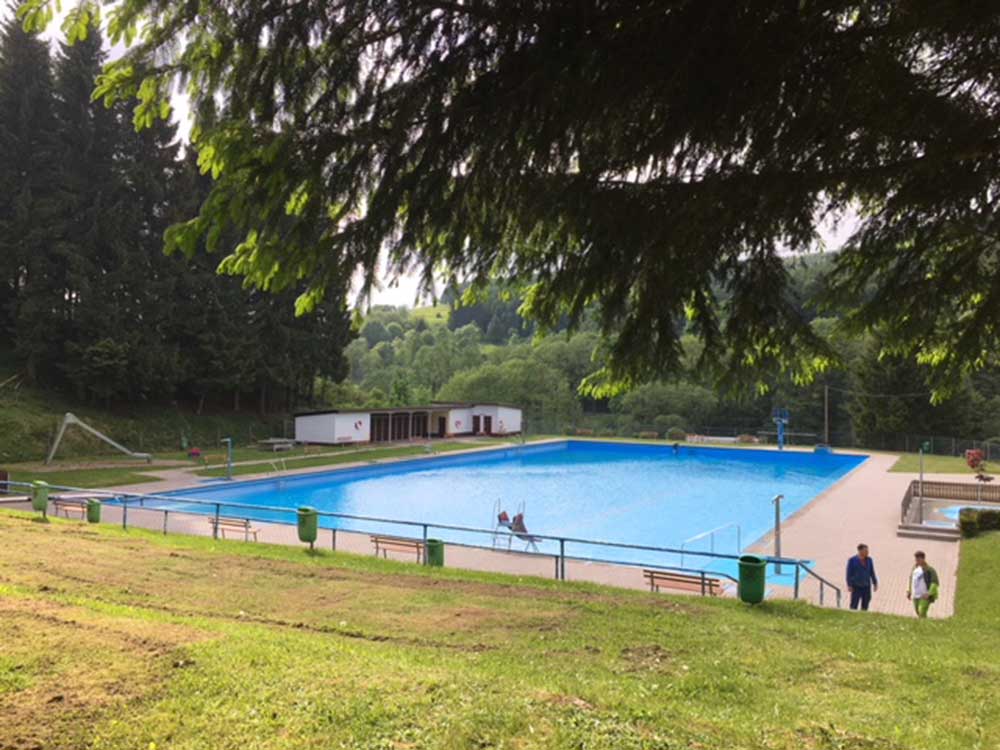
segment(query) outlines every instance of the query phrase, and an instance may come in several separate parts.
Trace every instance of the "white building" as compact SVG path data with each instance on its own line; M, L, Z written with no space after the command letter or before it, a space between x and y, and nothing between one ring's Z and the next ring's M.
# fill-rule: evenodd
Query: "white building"
M332 410L295 414L295 438L296 442L326 444L375 442L476 435L507 435L520 433L522 429L522 412L520 408L494 403L433 403L429 406L360 410Z

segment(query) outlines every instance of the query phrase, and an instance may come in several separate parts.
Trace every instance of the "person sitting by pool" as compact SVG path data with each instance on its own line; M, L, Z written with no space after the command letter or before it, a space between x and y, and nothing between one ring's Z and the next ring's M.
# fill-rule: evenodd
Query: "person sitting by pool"
M498 528L504 528L510 530L512 524L510 518L508 514L504 509L498 515L497 520L497 524Z
M530 548L537 552L538 551L537 542L537 538L529 534L524 521L524 513L517 513L514 517L511 523L511 530L514 535L526 543L526 549Z

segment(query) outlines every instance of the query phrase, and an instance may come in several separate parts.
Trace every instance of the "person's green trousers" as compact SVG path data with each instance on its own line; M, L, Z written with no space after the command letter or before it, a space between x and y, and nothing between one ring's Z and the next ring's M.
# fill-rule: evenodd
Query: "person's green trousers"
M914 600L914 604L917 615L920 618L927 618L929 609L931 603L930 599L925 598L923 599L918 599Z

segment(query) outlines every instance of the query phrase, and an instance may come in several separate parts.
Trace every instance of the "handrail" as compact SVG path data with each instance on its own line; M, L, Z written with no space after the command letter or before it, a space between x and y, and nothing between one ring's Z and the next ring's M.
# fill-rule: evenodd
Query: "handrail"
M824 602L824 586L828 586L833 589L836 595L837 608L841 608L842 593L841 589L837 586L833 584L810 568L805 562L799 561L798 566L809 575L817 579L820 583L819 604L822 606Z
M736 527L737 545L737 554L741 553L742 549L741 536L742 534L741 525L735 522L730 522L704 532L699 533L683 541L680 547L681 551L681 563L683 566L686 544L693 542L708 536L710 537L710 551L714 552L714 537L715 533L732 527Z
M729 574L704 568L698 569L649 563L572 555L567 555L564 548L567 543L678 555L683 554L714 560L738 561L740 555L599 540L531 533L534 540L559 542L560 546L559 554L526 551L522 554L554 557L556 565L556 579L565 580L565 560L570 560L645 567L694 573L709 573L739 582ZM123 509L122 526L127 529L127 515L130 504L164 513L164 534L168 513L183 512L175 508L147 507L144 501L151 500L161 502L199 506L209 513L220 514L223 508L283 514L296 514L298 509L233 502L211 501L174 495L77 488L59 485L48 485L50 490L89 494L121 505ZM425 540L429 529L435 529L479 534L504 535L515 540L519 538L516 533L475 527L368 516L316 510L317 516L373 523L381 523L421 528ZM805 560L794 558L763 556L765 564L782 564L796 567L794 598L799 596L799 568L820 581L820 604L823 603L824 586L829 586L836 591L838 608L841 600L840 589L809 568ZM460 546L488 550L493 548L459 542L448 542ZM33 489L33 484L13 481L7 485ZM280 520L264 519L272 523L289 523ZM335 529L332 543L336 543Z

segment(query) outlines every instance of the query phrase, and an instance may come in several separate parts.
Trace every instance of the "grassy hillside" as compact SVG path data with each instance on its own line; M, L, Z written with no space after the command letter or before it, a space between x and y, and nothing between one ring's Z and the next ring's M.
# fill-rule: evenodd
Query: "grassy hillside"
M800 603L772 602L751 609L738 603L620 591L585 585L428 569L373 558L172 536L63 522L44 525L8 512L0 516L0 711L4 717L0 746L18 747L129 749L274 748L787 748L838 749L991 748L1000 744L1000 654L990 646L999 628L1000 593L992 584L1000 563L1000 533L964 543L958 616L949 621L924 621L819 609Z
M432 325L437 324L445 325L448 321L450 311L450 307L444 303L430 306L419 307L409 310L410 317L414 319L422 319L427 323Z
M198 416L166 405L130 406L120 410L107 410L80 404L61 394L8 384L0 389L0 469L6 462L37 461L44 459L65 412L72 412L91 425L132 450L151 452L180 450L182 435L186 435L192 444L214 449L220 437L232 436L239 444L282 433L283 422L281 418L262 420L252 413ZM78 456L113 455L115 451L105 444L72 426L67 431L58 455L63 458ZM5 379L4 370L0 369L0 383Z

